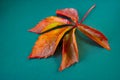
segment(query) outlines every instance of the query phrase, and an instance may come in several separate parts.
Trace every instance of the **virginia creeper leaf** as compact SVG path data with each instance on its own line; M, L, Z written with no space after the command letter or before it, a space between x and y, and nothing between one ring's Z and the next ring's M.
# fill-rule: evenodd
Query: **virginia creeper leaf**
M46 18L38 23L35 27L29 30L30 32L41 33L51 29L58 26L66 24L69 24L69 21L66 19L54 16L53 16Z
M62 60L61 65L59 69L61 71L66 68L72 65L73 63L78 62L78 50L76 41L75 32L76 28L73 29L68 33L64 36L63 41L62 54Z
M51 31L43 34L41 35L40 36L36 42L32 50L32 52L29 57L30 58L46 58L51 55L53 55L55 51L57 46L58 46L59 42L65 33L67 31L71 29L71 27L63 27L65 28L61 28L54 30Z
M62 53L62 59L61 64L59 70L61 71L70 66L76 62L78 62L78 57L79 59L78 53L78 49L76 41L75 32L76 28L77 28L83 33L91 39L100 45L108 50L110 50L110 49L107 38L104 35L104 34L97 30L86 25L82 24L82 23L88 15L96 5L94 4L85 14L81 21L79 23L78 20L79 19L77 10L73 8L68 8L57 10L56 13L59 16L54 16L48 17L43 20L37 24L34 28L30 29L29 31L37 33L44 33L42 34L41 34L35 44L29 57L30 58L46 58L54 54L55 51L59 43L63 36ZM61 27L64 25L68 25L70 26ZM60 28L57 26L61 26ZM64 37L64 33L65 35ZM68 18L65 18L66 17Z
M79 20L78 15L77 9L76 11L74 8L66 8L64 9L58 10L57 9L56 14L64 16L71 18L74 22L78 22L78 18Z
M78 27L78 29L82 32L87 36L92 39L92 40L96 42L100 45L108 50L110 50L110 49L107 38L104 36L104 34L97 30L86 25L82 24L81 23Z

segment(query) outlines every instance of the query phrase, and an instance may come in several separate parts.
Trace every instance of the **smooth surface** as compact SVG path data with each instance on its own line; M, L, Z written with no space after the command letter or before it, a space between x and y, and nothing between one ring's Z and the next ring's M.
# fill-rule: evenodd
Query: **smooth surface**
M5 0L1 0L0 3L0 57L0 80L120 80L120 30L120 4L119 6L120 0L58 0ZM47 59L35 59L29 60L28 57L31 51L33 46L39 35L32 33L28 32L28 28L29 29L33 27L41 20L47 17L55 14L56 9L68 8L72 7L77 9L79 13L81 19L84 14L94 3L96 3L96 7L90 14L84 22L84 24L90 25L91 26L99 30L105 34L108 37L111 48L110 52L100 47L95 45L94 43L87 39L88 40L82 39L84 38L80 36L78 30L76 33L77 40L79 51L80 58L78 63L68 68L62 72L59 72L58 69L60 65L61 61L61 52L59 49L56 53L56 55Z

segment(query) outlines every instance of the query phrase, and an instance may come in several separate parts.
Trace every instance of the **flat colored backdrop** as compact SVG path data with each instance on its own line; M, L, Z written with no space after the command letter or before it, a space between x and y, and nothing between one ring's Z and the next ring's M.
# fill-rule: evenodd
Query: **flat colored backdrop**
M0 0L0 80L120 80L120 30L120 0ZM79 31L76 31L76 34L79 51L80 58L78 63L66 69L62 72L59 72L58 69L60 65L61 61L61 50L59 50L54 54L56 55L46 59L35 59L29 60L28 57L31 51L33 46L39 35L37 34L31 33L27 30L35 26L38 22L46 17L50 16L55 14L56 9L69 8L74 8L78 10L79 15L80 19L81 19L84 14L94 3L96 3L96 7L90 14L84 22L84 23L97 29L104 33L107 37L108 37L111 48L110 52L100 47L88 39L82 38L83 34L79 35Z

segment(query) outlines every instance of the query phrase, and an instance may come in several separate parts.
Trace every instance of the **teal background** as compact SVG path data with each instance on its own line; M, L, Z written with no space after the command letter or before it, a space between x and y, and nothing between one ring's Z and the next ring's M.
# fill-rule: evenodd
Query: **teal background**
M120 35L120 4L120 0L0 0L0 80L120 80ZM58 69L60 65L61 61L61 51L59 50L55 53L56 55L46 59L35 59L29 60L28 57L31 51L33 46L39 35L37 34L31 33L27 31L29 29L35 26L38 22L46 17L50 16L55 14L56 9L68 8L72 7L77 9L80 17L80 20L85 13L94 3L96 3L96 7L90 14L84 22L84 23L97 29L104 33L107 37L108 37L111 48L110 52L100 47L95 45L94 43L89 40L86 40L79 35L78 30L76 33L77 41L79 50L80 58L78 63L66 69L62 72L59 72Z

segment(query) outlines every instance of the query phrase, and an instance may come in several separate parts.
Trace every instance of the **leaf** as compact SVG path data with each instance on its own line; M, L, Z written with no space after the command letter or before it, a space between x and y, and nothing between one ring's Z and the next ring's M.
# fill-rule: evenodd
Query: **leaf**
M64 9L58 10L57 9L56 14L60 15L65 16L72 19L74 22L78 22L79 17L78 19L78 13L76 9L72 8L66 8Z
M40 22L33 28L29 30L30 32L41 33L42 33L55 27L66 24L69 24L69 21L67 19L59 18L61 17L52 16L47 18L46 18Z
M108 45L108 40L104 35L104 34L97 30L88 26L83 24L79 24L78 29L82 32L87 36L92 39L92 40L96 42L100 45L108 50L110 50L109 43Z
M51 31L43 34L41 35L40 36L36 42L32 50L32 52L29 57L30 58L46 58L51 55L53 55L55 51L57 46L59 43L59 42L65 33L66 32L72 28L70 27L63 27L65 28L61 28L54 30Z
M78 57L79 59L78 53L78 49L76 41L75 32L76 28L77 28L83 33L94 41L98 43L100 45L108 50L110 50L110 49L107 38L104 35L104 34L97 30L86 25L82 24L82 23L86 18L90 12L91 12L94 7L95 9L96 4L94 4L85 14L81 21L78 24L78 20L79 18L77 10L73 8L69 8L61 9L56 11L57 16L53 16L45 18L45 19L40 22L33 28L29 30L29 31L37 33L41 33L41 34L35 44L30 55L29 54L29 58L46 58L54 54L55 51L59 43L63 36L62 53L62 59L61 64L59 70L61 71L77 62L78 62ZM65 36L63 35L66 34ZM65 26L67 27L64 27Z
M61 65L59 69L61 71L66 68L72 65L73 63L78 62L78 50L76 41L75 32L76 29L74 29L76 28L72 29L69 33L65 35L63 41L62 54L62 60Z

